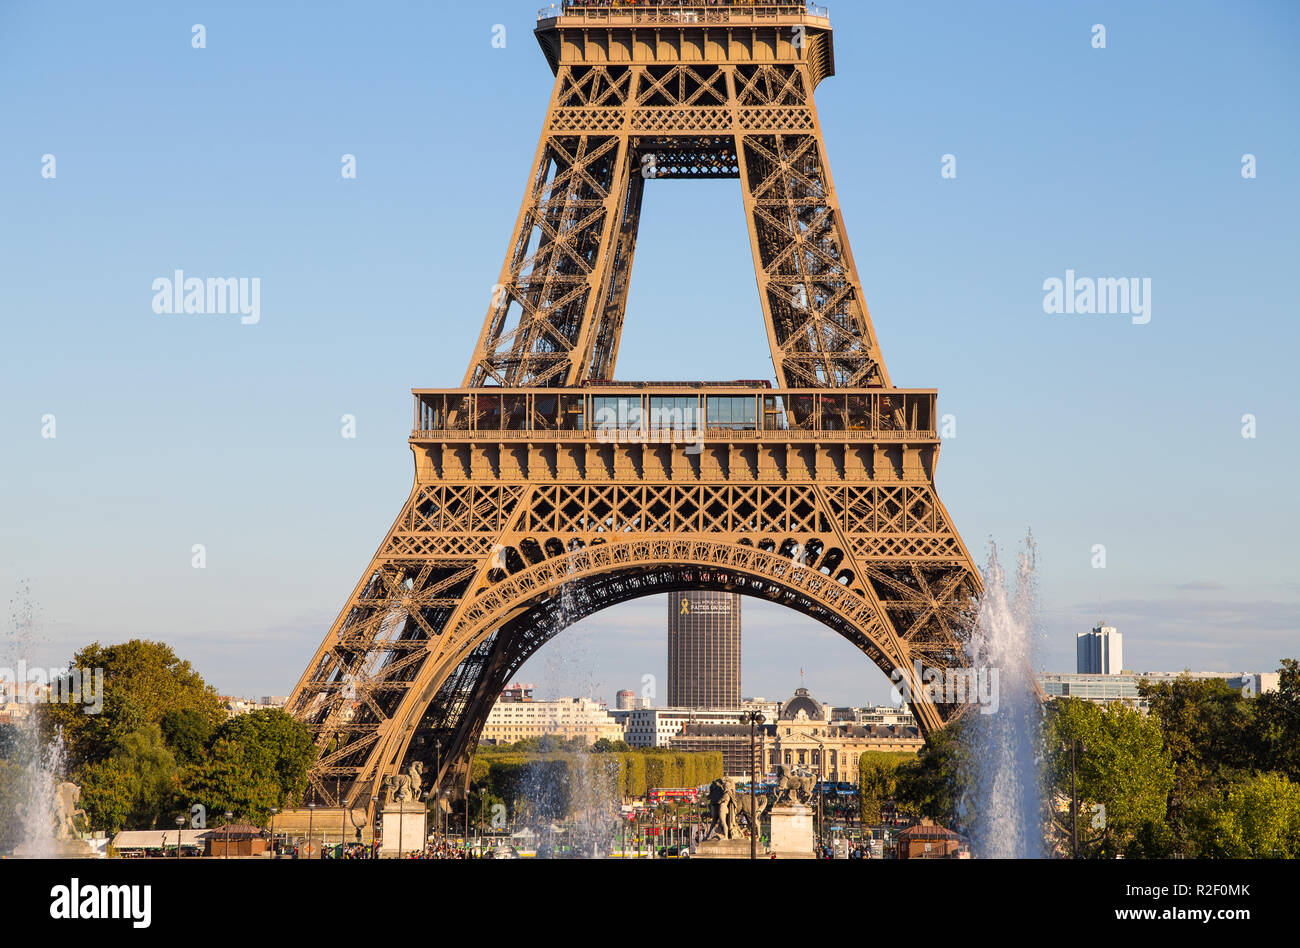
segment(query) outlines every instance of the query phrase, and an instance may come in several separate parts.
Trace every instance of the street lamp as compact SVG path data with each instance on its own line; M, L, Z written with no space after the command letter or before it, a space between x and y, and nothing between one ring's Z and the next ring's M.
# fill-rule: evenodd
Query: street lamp
M376 831L378 823L378 814L377 809L378 795L372 794L370 798L371 808L371 818L370 823L372 834L372 841L370 849L371 858L377 857L378 853L378 848L376 845Z
M749 816L751 840L750 851L750 860L756 860L757 856L758 818L756 806L756 787L757 765L755 757L755 733L756 726L761 726L765 720L764 715L758 711L752 710L745 713L744 718L749 724L750 728L750 801Z
M225 830L225 854L224 858L228 859L229 855L230 827L230 822L233 816L232 811L225 811L224 815L226 823Z
M827 750L825 742L813 734L812 738L819 746L815 768L817 780L815 787L817 795L817 840L819 849L824 846L825 842L824 838L825 834L823 807L823 802L825 794L824 774L827 764Z
M270 825L270 836L271 858L276 858L276 852L274 828L274 823L275 815L279 812L278 807L273 806L269 808L271 818Z
M467 857L472 858L470 850L470 801L469 797L473 758L470 756L467 762L465 777L464 827L464 843Z
M404 833L404 811L405 807L404 803L399 803L399 829L398 852L397 857L400 861L403 855ZM392 800L391 794L389 799Z
M486 811L486 791L481 791L480 796L480 808L479 829L478 837L479 841L479 850L482 852L485 845L486 827L485 817Z
M313 802L308 804L309 814L309 834L307 850L310 859L314 844L314 811L316 804Z
M181 858L181 844L182 828L185 822L185 816L179 816L174 819L178 828L178 835L177 858Z
M439 738L435 743L435 758L434 779L431 791L435 802L435 837L441 845L443 835L442 828L442 813L440 788L441 780L440 758L441 748L441 742Z
M342 858L347 844L347 835L346 831L347 821L347 805L341 795L341 785L340 780L336 777L336 798L340 804L341 812L341 823L340 827L341 831L340 842L340 858Z
M823 804L825 795L824 774L823 775L824 763L822 759L824 749L816 768L817 784L816 783L818 806L818 842L819 846L825 847L825 833Z

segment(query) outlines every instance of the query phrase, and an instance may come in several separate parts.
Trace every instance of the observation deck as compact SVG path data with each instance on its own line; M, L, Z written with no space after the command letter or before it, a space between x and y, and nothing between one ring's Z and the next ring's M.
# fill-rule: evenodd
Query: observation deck
M686 62L711 63L774 63L805 59L812 68L813 86L834 73L833 41L828 8L811 2L710 2L706 0L642 0L633 4L630 0L559 0L539 10L535 33L553 72L558 73L561 64L610 64Z
M465 482L496 481L757 481L816 480L820 482L930 480L941 442L936 427L937 392L932 389L803 389L771 387L767 382L743 381L728 382L589 382L578 388L544 389L534 388L416 389L411 444L417 459L417 480Z
M553 389L524 388L416 389L412 441L432 441L470 437L518 440L571 439L651 440L688 441L702 438L800 440L842 439L856 440L938 441L935 423L936 389L778 389L761 382L591 382L579 388Z

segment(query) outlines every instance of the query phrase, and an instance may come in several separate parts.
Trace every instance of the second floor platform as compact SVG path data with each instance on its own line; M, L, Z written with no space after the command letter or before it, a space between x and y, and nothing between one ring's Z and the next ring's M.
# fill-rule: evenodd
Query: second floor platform
M579 388L551 389L527 388L415 389L412 443L446 441L505 441L682 442L711 440L795 442L838 441L937 443L937 392L932 389L779 389L761 381L740 380L729 382L589 382Z

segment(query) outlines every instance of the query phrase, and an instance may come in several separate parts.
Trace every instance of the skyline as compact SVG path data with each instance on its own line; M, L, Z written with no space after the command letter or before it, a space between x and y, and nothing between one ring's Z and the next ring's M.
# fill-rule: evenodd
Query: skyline
M757 646L769 660L812 661L812 675L801 665L798 684L782 682L783 673L769 673L757 680L773 686L765 690L743 687L742 700L787 700L798 687L805 687L823 703L840 706L897 705L885 676L865 684L866 698L852 690L863 686L860 668L853 667L857 652L835 634L803 616L794 617L809 628L797 631L818 636L815 647L846 661L845 666L832 659L818 663L819 654L809 652L801 634L792 638L781 626L787 610L750 598L750 610L766 617L769 621L759 623ZM575 624L568 632L547 645L510 680L509 685L525 681L538 687L538 701L565 698L592 698L614 706L616 692L626 689L638 692L645 686L644 675L654 675L657 694L666 694L666 648L658 670L610 672L599 654L592 651L593 639L612 623L597 616ZM1221 665L1162 667L1125 661L1127 673L1246 673L1275 672L1277 668ZM209 674L204 677L225 697L256 700L269 695L287 695L288 691L222 687ZM633 639L624 638L622 644L650 657L663 642L661 633L635 631ZM1041 653L1033 671L1042 674L1075 674L1073 656L1067 665L1053 666L1042 660ZM609 613L620 613L640 607L650 610L665 597L652 596L611 609ZM181 659L190 660L200 674L206 674L203 665L191 654L180 654ZM50 669L66 666L67 660L53 660L46 665ZM654 698L651 707L673 707L668 702ZM1096 623L1110 625L1109 620L1098 619ZM655 661L648 657L646 668Z
M342 4L323 4L305 19L289 6L149 4L127 14L74 3L75 33L14 6L0 12L0 75L12 90L12 146L0 153L5 350L0 437L11 449L0 471L0 573L8 598L28 578L46 642L28 662L54 666L94 639L161 638L225 693L288 694L410 486L409 388L459 383L497 274L552 78L530 33L535 6L486 3L357 22ZM1075 634L1101 617L1121 629L1135 669L1272 671L1297 639L1300 597L1287 530L1300 510L1283 474L1297 468L1294 313L1300 69L1292 56L1300 15L1282 3L1227 10L1191 3L1174 23L1154 5L1062 4L1050 10L882 9L832 3L838 73L817 90L817 105L877 334L896 384L939 388L940 412L956 416L936 480L977 564L995 537L1007 563L1028 527L1039 541L1040 670L1071 669ZM735 183L676 182L648 188L618 378L756 378L771 372ZM747 601L744 693L785 696L789 668L807 667L811 691L831 703L875 703L889 683L841 638L799 615ZM655 596L591 617L546 647L519 672L528 681L598 679L612 692L664 670L663 601ZM1045 314L1044 282L1072 272L1089 277L1151 279L1150 320ZM152 283L175 272L260 280L260 318L159 315ZM477 140L476 161L452 163L448 141ZM721 299L703 292L719 275L738 289ZM1089 26L1107 24L1107 48L1091 48ZM190 47L190 24L207 24L207 47ZM340 158L356 155L357 178L340 177ZM42 155L56 155L57 177L41 177ZM506 48L490 45L496 23L509 27ZM1246 153L1258 158L1258 178L1241 177ZM1258 418L1257 438L1241 437L1245 414ZM956 155L957 178L940 177L946 154ZM1095 544L1106 545L1106 568L1092 568ZM57 437L41 438L45 415L56 417Z

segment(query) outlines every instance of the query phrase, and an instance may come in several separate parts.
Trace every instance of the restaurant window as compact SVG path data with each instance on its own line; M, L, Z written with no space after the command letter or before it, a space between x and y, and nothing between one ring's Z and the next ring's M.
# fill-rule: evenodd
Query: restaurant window
M597 430L623 430L640 429L642 420L640 398L635 398L612 396L592 396L592 425Z
M649 427L651 431L665 431L690 432L699 430L699 408L697 396L650 396L649 401Z
M755 398L751 396L707 396L707 424L709 428L717 428L737 430L751 430L757 428L757 411Z
M534 402L534 425L544 428L554 428L559 427L560 421L559 417L558 398L554 396L537 396Z
M493 430L501 428L501 399L499 395L477 395L476 400L477 417L476 427L481 430Z

